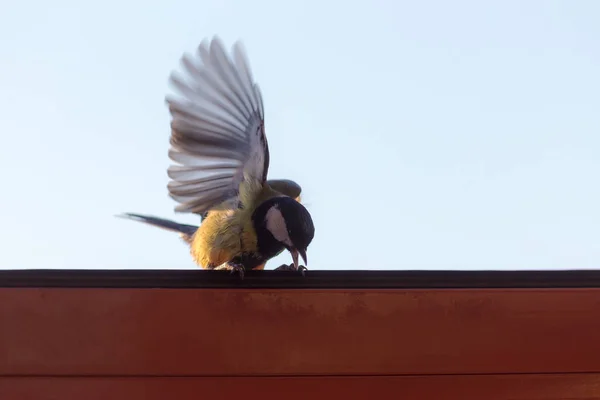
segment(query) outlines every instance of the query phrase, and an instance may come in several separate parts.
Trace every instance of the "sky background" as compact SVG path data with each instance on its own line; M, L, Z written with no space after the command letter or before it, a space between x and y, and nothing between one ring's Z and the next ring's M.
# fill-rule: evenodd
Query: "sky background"
M316 225L316 237L308 249L309 269L565 269L600 268L600 1L377 1L307 0L292 2L255 0L69 1L24 0L3 4L0 19L0 181L3 185L0 212L0 268L195 268L185 244L174 233L113 217L120 212L148 213L189 223L198 222L194 215L173 213L175 202L166 195L170 116L163 100L168 90L167 80L183 52L193 51L203 38L218 34L228 46L242 38L265 102L267 133L271 150L270 178L292 178L303 186L304 199ZM286 252L266 265L270 269L292 259Z

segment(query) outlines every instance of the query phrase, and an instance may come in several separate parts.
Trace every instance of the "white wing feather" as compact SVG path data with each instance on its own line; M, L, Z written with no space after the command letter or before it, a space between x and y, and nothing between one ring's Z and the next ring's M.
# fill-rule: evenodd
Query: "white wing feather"
M166 100L172 117L169 158L178 164L169 166L168 174L171 179L168 185L170 196L180 203L174 211L204 213L216 205L226 202L236 205L240 185L244 179L265 182L270 158L264 128L264 109L260 90L254 81L247 58L240 42L233 46L233 58L228 56L220 39L216 36L209 42L205 40L200 45L195 55L184 54L181 59L183 74L175 72L171 75L170 81L179 93L178 97L167 96Z

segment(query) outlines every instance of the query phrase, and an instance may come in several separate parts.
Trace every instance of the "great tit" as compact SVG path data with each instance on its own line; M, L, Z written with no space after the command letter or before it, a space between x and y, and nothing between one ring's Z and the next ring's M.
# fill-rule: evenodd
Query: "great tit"
M264 111L261 91L254 81L244 48L239 41L234 44L231 57L227 53L221 40L216 37L201 42L195 54L185 54L181 57L182 73L173 71L169 79L180 96L167 96L166 100L171 116L171 131L169 157L176 164L168 167L168 189L170 197L179 203L174 212L200 214L201 226L185 225L154 217L132 214L124 216L177 232L190 246L190 252L196 264L205 269L228 269L239 272L242 278L246 269L263 269L266 262L286 249L292 254L293 263L276 268L282 270L306 270L299 264L298 255L307 264L306 250L313 239L315 229L310 213L300 202L301 186L290 180L267 180L270 154L264 127Z
M116 216L118 217L137 221L141 222L170 231L178 233L180 237L186 244L191 245L193 241L193 236L200 226L185 224L155 216L138 214L139 213L125 213ZM299 202L301 201L301 187L295 182L291 180L274 179L266 181L269 186L277 191L295 199ZM293 269L291 265L285 264L274 269L278 270L286 270ZM226 263L214 269L229 269ZM252 269L256 270L260 270L264 269L265 263ZM207 212L199 215L201 221L207 216ZM283 248L275 255L279 255L285 249Z

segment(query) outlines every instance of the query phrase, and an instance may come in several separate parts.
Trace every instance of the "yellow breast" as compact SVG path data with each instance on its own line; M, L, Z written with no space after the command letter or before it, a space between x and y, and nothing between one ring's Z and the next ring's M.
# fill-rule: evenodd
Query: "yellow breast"
M271 189L268 185L262 186L254 182L245 182L240 187L240 199L244 205L243 209L211 210L201 224L194 236L191 245L191 254L197 265L205 269L212 269L225 263L245 252L252 252L257 250L257 239L251 218L256 206L270 198L282 194ZM264 264L256 268L263 269ZM300 201L299 197L295 200Z
M211 211L203 221L198 230L195 234L191 246L192 257L199 266L206 269L211 269L229 261L244 252L255 251L257 246L256 239L256 235L252 224L251 215L247 209L239 209L235 210L217 210Z

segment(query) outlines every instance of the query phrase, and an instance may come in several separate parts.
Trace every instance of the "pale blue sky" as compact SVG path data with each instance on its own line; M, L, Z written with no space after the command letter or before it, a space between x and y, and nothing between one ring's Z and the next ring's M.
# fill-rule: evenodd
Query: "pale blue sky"
M164 101L168 76L184 51L193 51L202 39L218 33L229 47L238 37L243 40L265 101L267 132L271 148L271 177L297 179L315 221L316 236L308 251L309 269L513 269L600 268L600 1L313 1L216 0L126 1L25 0L3 4L0 20L0 120L3 144L0 148L0 181L4 187L0 211L0 268L194 268L188 249L175 234L134 222L113 218L114 214L127 211L153 214L192 223L195 216L173 213L174 202L167 196L169 117ZM269 269L292 259L287 253L270 262Z

